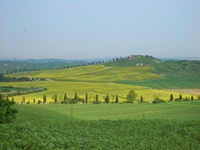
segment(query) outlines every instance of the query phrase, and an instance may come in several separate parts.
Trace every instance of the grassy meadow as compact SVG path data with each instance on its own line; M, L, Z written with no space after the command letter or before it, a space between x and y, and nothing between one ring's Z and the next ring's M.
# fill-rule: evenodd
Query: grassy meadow
M76 105L54 104L34 104L30 105L26 104L17 105L15 106L18 110L17 118L12 124L0 125L0 149L20 149L29 150L42 149L46 150L53 149L161 149L200 149L200 130L199 126L200 120L200 103L199 102L173 102L165 104L103 104L99 105L89 104Z

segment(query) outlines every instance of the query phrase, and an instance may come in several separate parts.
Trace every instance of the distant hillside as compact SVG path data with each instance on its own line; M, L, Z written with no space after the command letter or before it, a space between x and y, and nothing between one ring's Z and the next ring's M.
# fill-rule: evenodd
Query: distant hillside
M99 64L93 63L89 65L70 68L53 69L47 70L33 71L21 72L8 75L11 77L20 77L39 78L43 78L60 81L86 82L98 82L117 83L131 85L137 85L149 87L158 89L163 88L200 88L200 61L190 60L183 60L179 61L169 60L162 60L149 56L140 56L135 58L134 57L130 57L118 59L118 58L111 60L108 62Z
M150 66L155 68L154 72L160 74L176 74L195 75L200 75L200 60L162 60L155 58L151 56L141 56L143 57L135 58L128 58L115 61L104 64L107 66L119 66L123 67L138 66Z
M0 73L7 74L15 73L20 72L28 71L45 70L61 68L68 68L81 65L85 65L89 63L86 61L71 60L67 61L68 60L63 61L65 60L46 59L42 60L22 60L4 61L0 61Z

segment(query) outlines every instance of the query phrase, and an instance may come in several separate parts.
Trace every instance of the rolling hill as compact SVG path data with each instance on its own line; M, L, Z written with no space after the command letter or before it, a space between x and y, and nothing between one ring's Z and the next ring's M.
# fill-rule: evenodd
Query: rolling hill
M12 77L16 77L45 78L47 81L40 81L40 80L25 82L7 82L1 83L1 86L10 86L28 88L33 87L37 87L47 88L47 91L42 92L38 93L33 93L26 95L26 99L31 102L34 98L37 100L41 100L43 95L47 95L47 98L49 102L53 101L53 97L57 94L60 101L66 92L69 97L73 97L75 92L77 92L79 97L84 99L87 92L89 96L89 101L93 101L95 99L95 95L99 93L100 101L104 99L106 94L110 95L111 101L114 101L116 95L118 95L121 102L125 100L127 93L132 89L134 89L138 95L136 99L139 100L142 95L145 101L150 102L156 97L159 97L165 100L169 100L169 96L172 92L175 98L179 96L181 92L171 91L165 90L167 89L180 88L178 89L186 88L184 89L193 88L200 88L200 75L199 71L200 65L200 61L163 61L149 56L137 58L129 58L117 60L101 64L90 65L71 68L34 71L22 72L8 75L6 76ZM17 101L21 101L23 96L16 96ZM185 93L182 97L191 97L191 94Z

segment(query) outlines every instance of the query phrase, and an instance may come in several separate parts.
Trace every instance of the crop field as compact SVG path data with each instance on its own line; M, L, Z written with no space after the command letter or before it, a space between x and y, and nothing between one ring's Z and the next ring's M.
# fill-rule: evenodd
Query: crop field
M26 102L32 103L34 98L36 101L40 100L42 101L44 93L47 97L47 102L55 102L53 97L56 93L58 97L58 101L62 101L65 93L66 93L69 98L73 98L75 94L75 92L77 93L78 97L85 99L85 96L87 92L89 101L90 102L94 101L95 99L96 94L98 94L99 98L99 100L103 102L106 95L107 94L108 94L110 98L110 102L114 102L116 95L120 96L119 97L119 102L124 102L129 91L133 89L137 93L137 97L136 100L139 101L141 96L143 96L145 102L152 102L155 98L156 96L161 98L165 100L169 100L170 94L173 94L174 98L178 98L180 94L180 92L174 92L162 90L158 90L144 87L140 86L134 86L122 84L109 83L81 82L59 81L37 81L33 82L13 82L1 83L2 86L13 86L26 88L33 87L31 88L36 87L47 88L47 91L40 92L28 94L23 96L15 96L15 101L17 102L21 102L24 96L26 100ZM191 94L182 94L183 98L187 97L191 98ZM197 99L197 96L193 98Z
M33 105L24 104L15 106L18 110L17 119L11 124L0 125L0 149L22 149L29 150L42 149L46 150L51 149L178 149L182 150L187 149L200 149L200 130L199 126L200 120L200 103L199 102L174 102L166 104L105 104L95 105L85 104L81 105L57 104L31 104Z
M17 73L9 76L14 77L19 77L24 76L29 77L44 78L48 78L56 80L78 81L108 82L109 82L121 80L129 80L131 79L137 81L159 78L159 74L158 76L157 74L150 72L153 71L153 67L147 66L142 66L138 67L134 66L130 67L120 67L110 66L98 65L95 65L91 66L85 66L67 69L60 69L52 70L38 71L22 73Z

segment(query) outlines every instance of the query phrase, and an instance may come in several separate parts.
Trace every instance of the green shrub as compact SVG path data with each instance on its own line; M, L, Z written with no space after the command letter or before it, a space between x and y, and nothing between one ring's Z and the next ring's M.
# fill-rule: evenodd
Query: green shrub
M130 90L132 91L129 91L128 95L126 97L127 102L129 103L133 103L137 96L137 95L134 90Z
M177 102L183 101L179 98L177 98L173 101L179 101Z
M14 108L12 108L10 107L16 103L13 101L9 101L9 99L7 98L5 99L1 94L0 97L0 124L9 123L13 121L16 117L15 115L17 112L18 111Z
M91 102L94 104L100 104L100 101L93 100L95 101Z
M155 104L160 103L164 103L165 101L161 99L156 97L154 101L151 103Z

